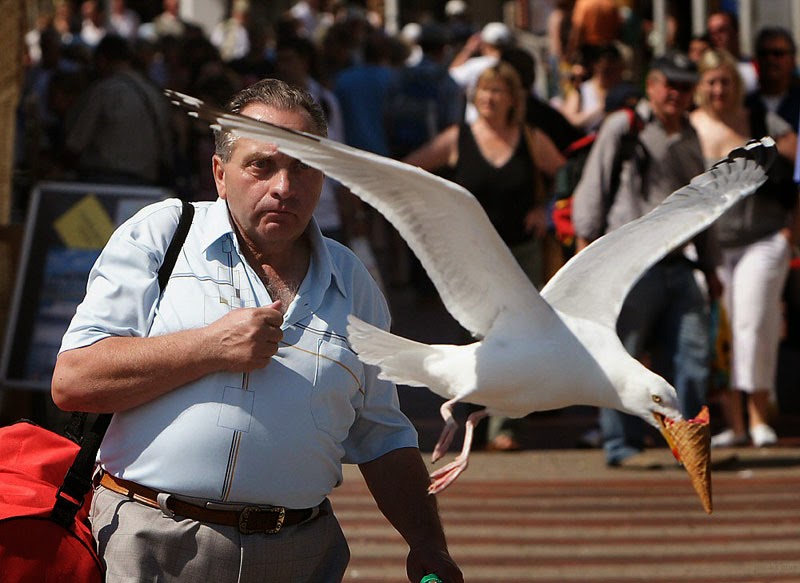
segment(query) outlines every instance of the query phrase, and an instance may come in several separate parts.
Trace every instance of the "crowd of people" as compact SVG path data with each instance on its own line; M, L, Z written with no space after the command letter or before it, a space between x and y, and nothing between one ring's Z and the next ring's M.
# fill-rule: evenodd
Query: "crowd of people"
M534 284L540 288L568 255L605 233L642 215L733 148L767 133L777 140L783 173L709 232L655 266L632 292L620 321L620 333L631 351L676 385L687 417L709 400L712 374L711 312L720 302L732 332L729 385L721 396L727 428L714 438L714 445L772 445L778 438L769 424L770 403L774 401L778 346L782 332L782 290L788 274L790 250L800 234L796 187L791 178L800 110L800 85L795 74L796 48L790 32L769 26L758 33L753 57L740 54L736 17L724 11L708 15L706 34L681 41L675 18L670 19L667 57L651 58L641 19L612 0L557 1L548 17L547 94L535 93L535 58L518 41L513 28L497 21L482 26L472 21L466 2L448 1L442 15L422 14L395 35L386 33L377 16L351 3L300 1L273 23L253 23L246 0L238 0L210 35L180 17L178 0L164 0L162 14L145 23L120 0L112 1L107 15L98 0L60 1L26 37L29 51L17 133L17 211L22 213L30 185L44 179L165 186L192 202L218 198L210 161L215 145L208 128L168 106L159 89L172 88L218 105L259 79L275 77L309 92L323 108L330 138L416 165L460 183L474 193ZM394 232L341 185L326 178L315 216L324 234L361 250L387 283L426 287L425 277ZM550 208L553 186L569 163L570 146L589 134L596 138L573 196L575 246L567 247L554 238ZM642 428L618 414L602 412L599 422L609 465L637 465L643 453ZM488 446L506 451L520 448L511 419L493 422Z

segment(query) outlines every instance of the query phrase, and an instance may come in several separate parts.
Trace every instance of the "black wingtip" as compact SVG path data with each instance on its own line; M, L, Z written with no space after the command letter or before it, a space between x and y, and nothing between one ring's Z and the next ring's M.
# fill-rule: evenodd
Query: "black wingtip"
M721 160L714 165L715 167L733 160L737 158L743 158L752 160L764 168L765 172L769 169L777 156L777 151L776 144L773 138L766 136L758 140L753 139L749 141L743 146L732 150L725 159Z
M276 125L265 120L259 120L236 113L229 112L210 106L200 99L171 89L163 89L164 94L172 104L186 111L188 115L208 122L212 130L229 130L235 133L243 127L253 129L266 126L278 129L282 132L301 136L319 143L325 137L314 134Z

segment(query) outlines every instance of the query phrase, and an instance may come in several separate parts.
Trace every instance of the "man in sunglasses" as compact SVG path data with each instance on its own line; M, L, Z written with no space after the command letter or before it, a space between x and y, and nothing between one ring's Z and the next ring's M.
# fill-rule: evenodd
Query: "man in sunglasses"
M765 27L759 33L756 40L756 56L759 74L759 89L747 95L746 106L751 110L773 111L787 121L793 128L797 128L800 121L800 81L796 74L796 45L789 31L780 27Z

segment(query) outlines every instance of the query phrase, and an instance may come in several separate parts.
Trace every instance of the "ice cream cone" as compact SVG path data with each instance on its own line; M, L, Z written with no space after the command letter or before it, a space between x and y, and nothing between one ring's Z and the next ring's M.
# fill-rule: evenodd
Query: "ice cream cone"
M668 424L665 429L672 439L673 445L691 480L693 486L701 500L704 509L709 515L712 511L712 500L710 462L710 428L707 409L704 407L703 411L694 419L687 421L681 421Z

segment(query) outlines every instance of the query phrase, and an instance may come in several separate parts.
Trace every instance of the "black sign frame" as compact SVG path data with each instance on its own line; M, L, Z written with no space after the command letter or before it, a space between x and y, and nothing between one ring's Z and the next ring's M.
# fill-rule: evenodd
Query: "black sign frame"
M86 246L69 246L55 224L82 202L116 227L147 205L174 196L171 190L156 187L58 182L41 182L34 188L28 209L19 265L0 364L0 385L9 388L49 391L55 359L61 340L84 294L89 271L107 239L94 232L88 239L97 243ZM82 219L89 220L93 216L89 211Z

